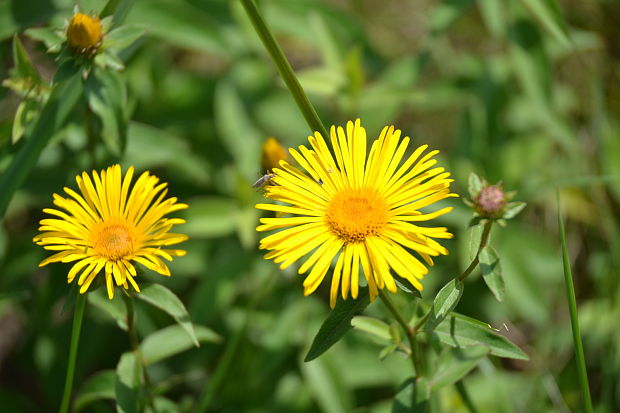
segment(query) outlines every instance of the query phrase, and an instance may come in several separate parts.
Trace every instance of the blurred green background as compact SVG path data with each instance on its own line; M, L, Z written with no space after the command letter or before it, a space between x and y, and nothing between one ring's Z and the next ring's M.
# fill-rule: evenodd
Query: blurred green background
M480 412L579 412L580 398L562 273L555 192L561 189L590 383L596 412L620 412L620 297L619 293L620 259L620 2L563 0L557 2L533 0L383 0L263 0L258 3L326 126L359 117L373 138L385 124L395 124L418 145L426 143L441 151L440 162L455 176L454 190L465 196L467 177L472 170L519 193L515 199L528 202L528 208L506 228L494 228L493 241L502 258L506 288L506 303L497 303L476 273L469 280L457 311L490 322L531 356L529 363L488 358L464 380ZM260 214L252 208L262 195L249 186L260 176L260 149L265 137L274 136L289 147L305 143L310 132L238 2L225 0L136 0L125 22L146 27L146 35L123 52L131 118L125 155L119 158L98 146L99 169L116 162L152 172L170 184L170 194L191 205L183 215L189 221L177 230L190 234L186 256L171 263L172 278L149 277L175 291L186 303L193 322L213 328L222 338L150 366L155 387L171 400L170 411L189 411L208 382L213 393L212 412L388 412L396 386L409 376L409 364L396 353L379 361L380 343L355 330L316 361L302 362L310 343L329 310L327 284L311 297L302 297L301 277L264 260L257 249L256 224ZM12 201L0 228L0 405L3 412L55 411L60 402L68 352L72 307L66 303L68 265L36 266L48 254L32 243L42 211L65 186L75 187L74 175L91 168L82 118L78 113L57 133ZM115 367L121 354L129 348L127 337L91 296L82 332L76 375L77 393L97 373ZM0 79L5 79L12 65L12 35L34 26L61 25L71 16L74 3L66 0L1 0L0 5ZM446 244L452 254L441 258L424 281L423 297L432 298L437 289L467 265L467 223L471 213L459 199L453 199L454 212L440 219L456 236ZM6 169L20 144L11 144L11 127L19 98L6 88L0 88L0 173ZM173 323L172 319L138 302L138 330L141 337ZM49 80L56 66L41 44L19 35L39 71ZM439 394L443 412L466 412L456 392L448 387ZM86 411L113 411L110 400L79 405ZM104 1L77 1L84 12L101 10ZM375 302L366 312L383 317L385 309ZM408 298L401 293L395 299L404 307Z

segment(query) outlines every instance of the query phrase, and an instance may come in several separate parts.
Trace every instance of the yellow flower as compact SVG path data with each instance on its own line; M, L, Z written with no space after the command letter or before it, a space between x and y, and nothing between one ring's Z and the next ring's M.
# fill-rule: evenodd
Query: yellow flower
M103 35L101 22L98 17L91 17L82 13L77 13L73 15L66 32L69 45L81 52L88 52L97 49L99 46Z
M261 168L264 173L267 173L273 169L279 166L280 161L282 160L290 162L290 158L285 148L273 137L268 137L262 146L261 164Z
M55 217L40 220L40 233L33 241L48 250L59 252L43 260L38 266L44 266L53 262L76 262L68 273L68 284L77 277L81 293L86 292L97 275L104 269L108 295L111 300L114 294L114 284L128 289L130 283L136 291L140 291L135 279L137 272L132 261L140 264L165 276L170 276L170 270L160 257L171 261L173 256L184 256L186 251L164 248L187 240L187 235L170 233L172 226L186 222L179 218L164 218L164 215L187 208L187 204L177 203L177 198L164 199L167 193L166 183L160 183L158 178L145 172L137 179L130 191L134 169L130 166L123 179L119 164L98 173L93 170L92 177L85 172L75 178L81 194L65 186L67 198L54 194L54 204L64 211L48 208L42 211Z
M339 289L346 300L349 292L354 299L358 297L360 268L366 278L372 301L378 294L378 289L386 288L394 293L398 290L394 279L407 281L418 290L423 289L420 281L433 263L432 257L449 252L432 238L452 238L446 227L423 227L412 223L426 221L449 212L452 208L448 207L429 213L419 210L440 200L458 195L450 193L450 174L440 167L432 167L438 162L433 158L439 151L432 151L424 155L427 145L419 147L401 163L409 142L409 137L400 139L400 131L391 126L383 128L379 138L373 142L368 157L366 133L359 120L347 123L346 129L332 127L330 132L333 155L319 132L308 138L312 149L300 145L299 150L291 149L291 154L307 174L283 161L281 168L274 168L273 185L266 187L265 196L288 205L272 204L256 204L257 208L292 215L287 217L261 218L257 231L281 230L262 239L259 248L269 250L265 257L281 264L282 270L308 255L298 270L299 275L310 271L304 281L304 296L313 293L323 280L335 259L331 283L330 306L335 307ZM426 264L420 261L413 253L414 251Z

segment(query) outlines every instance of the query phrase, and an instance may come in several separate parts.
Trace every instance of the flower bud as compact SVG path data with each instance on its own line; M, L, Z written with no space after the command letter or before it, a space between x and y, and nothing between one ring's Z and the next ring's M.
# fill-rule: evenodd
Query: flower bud
M82 13L76 13L72 18L67 29L67 39L70 46L80 52L90 52L96 50L99 46L103 35L102 32L102 24L98 17L91 17Z
M506 197L501 185L489 185L483 187L475 199L475 206L477 211L482 217L493 218L501 217L504 211L504 207L506 206Z
M290 162L290 158L288 153L286 149L273 137L268 137L262 146L261 163L261 168L264 173L268 173L270 171L274 168L279 166L280 161L283 160Z

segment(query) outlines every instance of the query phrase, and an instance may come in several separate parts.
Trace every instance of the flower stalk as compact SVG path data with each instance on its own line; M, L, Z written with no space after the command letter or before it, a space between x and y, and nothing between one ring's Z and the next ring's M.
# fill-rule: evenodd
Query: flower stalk
M320 132L326 138L329 136L315 109L307 97L289 62L283 52L264 20L254 1L252 0L240 0L252 24L276 66L286 85L296 102L306 121L312 130Z
M73 321L70 343L69 355L67 371L61 406L59 410L60 413L67 413L69 409L73 383L78 346L79 346L79 339L85 306L86 300L86 294L77 294L76 302Z
M560 208L560 197L558 191L557 196L559 228L562 248L562 253L564 273L571 324L578 373L578 377L582 395L582 400L585 413L592 413L593 410L588 381L585 359L579 326L576 300L569 257L568 255L564 225Z

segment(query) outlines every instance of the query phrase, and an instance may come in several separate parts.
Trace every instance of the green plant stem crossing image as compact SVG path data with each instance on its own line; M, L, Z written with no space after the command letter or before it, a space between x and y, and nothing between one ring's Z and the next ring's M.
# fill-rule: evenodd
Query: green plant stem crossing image
M484 413L557 412L612 413L620 411L620 339L616 328L620 307L620 88L618 42L620 5L613 1L456 0L388 1L314 0L6 0L0 3L0 316L0 402L2 412L299 412Z

